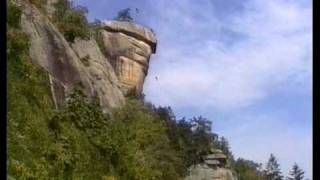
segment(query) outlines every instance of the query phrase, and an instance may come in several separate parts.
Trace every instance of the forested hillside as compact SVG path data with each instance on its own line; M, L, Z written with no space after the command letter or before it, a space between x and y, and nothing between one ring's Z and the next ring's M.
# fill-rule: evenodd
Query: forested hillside
M65 104L57 110L54 105L48 73L33 61L29 54L30 40L26 34L22 31L20 22L21 10L13 1L7 0L8 15L7 22L7 97L8 101L7 124L7 167L8 179L104 179L145 180L156 179L169 180L181 179L187 175L189 166L203 162L202 157L210 153L212 148L220 149L227 155L229 165L240 180L274 179L274 174L263 170L260 164L247 160L234 158L226 138L220 136L212 131L212 121L201 116L189 118L177 119L170 107L157 107L146 101L140 96L134 94L126 96L126 103L123 107L115 108L109 113L104 113L97 99L85 95L80 88L74 90L72 94L68 96ZM71 44L75 37L87 38L90 33L94 34L96 26L86 21L86 9L74 6L66 0L59 0L57 4L59 15L53 17L55 24ZM28 0L40 9L45 6L45 0ZM272 159L274 164L270 163L270 172L275 163L276 159Z

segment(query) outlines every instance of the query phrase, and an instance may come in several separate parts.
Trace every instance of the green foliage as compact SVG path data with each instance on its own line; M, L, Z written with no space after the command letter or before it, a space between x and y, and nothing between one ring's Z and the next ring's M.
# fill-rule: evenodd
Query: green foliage
M155 107L150 104L146 105L155 112L166 125L168 127L167 132L170 139L170 143L175 150L179 152L179 157L181 157L183 161L183 164L180 169L180 172L185 175L188 173L186 169L192 165L200 163L203 161L203 156L211 153L212 148L219 148L214 144L217 144L217 135L211 132L211 122L207 119L200 116L192 118L188 120L184 119L176 120L175 116L170 107Z
M9 158L9 175L16 178L35 178L54 177L58 179L99 179L103 178L107 179L113 177L117 179L170 179L179 179L181 176L177 170L181 165L181 159L179 159L175 150L171 148L168 137L166 133L166 127L158 117L147 109L141 102L133 99L129 99L126 106L120 109L114 111L112 116L103 114L97 100L91 100L83 95L81 91L76 91L69 98L66 104L62 109L51 114L49 119L44 117L33 117L39 119L33 128L28 131L21 132L18 128L9 130L21 133L21 136L28 137L38 131L37 135L33 135L28 143L35 144L34 148L21 141L17 144L11 143L8 150L10 157L16 158ZM29 153L27 157L23 154L17 155L23 148ZM44 116L50 114L50 112L43 112ZM38 144L41 139L45 142ZM24 117L19 116L21 121ZM32 118L27 121L34 121ZM14 136L10 134L10 139Z
M177 120L170 107L158 107L142 102L143 95L137 95L134 91L128 98L126 105L119 109L112 110L112 114L104 114L101 110L98 100L86 97L81 91L77 90L69 97L65 106L58 110L53 110L48 76L40 67L32 63L29 53L29 39L20 29L21 10L10 1L8 5L7 58L7 81L8 113L7 138L8 149L7 163L8 179L47 179L52 176L56 179L120 179L143 180L156 179L177 180L188 174L187 169L192 165L202 162L202 156L209 154L212 148L220 148L233 161L233 157L228 142L224 137L219 138L211 129L211 121L202 117L195 117L188 120L184 118ZM100 22L96 21L89 26L85 17L87 10L80 6L75 7L68 0L59 0L56 6L56 12L53 18L58 27L68 40L72 42L75 37L89 37L91 27L99 37ZM233 167L240 176L240 180L263 179L257 165L253 162L238 159ZM271 180L278 180L280 170L275 158L268 163L266 175ZM132 20L127 9L119 14L121 20ZM31 0L36 5L42 5L43 0ZM84 63L88 63L86 58L82 59ZM295 174L302 174L297 169Z
M235 162L232 152L231 152L228 140L224 137L219 137L217 136L215 141L214 142L214 146L218 149L222 150L223 153L228 157L227 162L227 166L229 166L233 167Z
M41 68L33 64L28 54L29 48L29 41L27 36L15 25L11 26L9 22L9 27L7 33L7 105L8 109L7 114L7 150L8 154L7 159L8 177L13 177L21 179L34 178L44 178L48 176L47 165L44 159L44 154L47 150L48 146L52 140L51 135L46 125L49 117L50 117L52 105L48 77ZM17 22L21 20L18 15L14 21ZM20 12L16 8L14 12Z
M298 163L294 163L293 167L292 168L292 169L289 174L290 174L287 178L287 180L303 180L304 178L304 171L301 169L300 168L297 164Z
M133 20L133 19L130 12L131 12L131 9L129 8L125 8L127 9L120 10L117 15L114 19L118 21L123 21L132 22Z
M97 101L86 98L81 92L77 91L71 95L65 106L61 110L54 112L51 97L48 77L41 68L31 63L31 59L28 55L29 42L27 36L18 29L9 28L7 37L8 73L8 150L8 177L22 179L45 179L52 177L59 179L112 179L112 177L119 179L179 179L180 175L178 169L181 165L181 160L174 149L170 145L169 139L166 133L166 127L159 117L145 107L139 101L132 99L128 100L127 106L113 112L113 116L103 114Z
M9 26L10 27L15 28L19 28L20 24L21 11L20 8L19 8L14 4L13 4L11 0L7 1L7 23Z
M88 9L82 6L74 6L72 2L67 0L59 0L55 5L55 12L53 18L54 23L55 23L59 30L63 33L68 42L74 42L75 37L84 38L89 38L90 34L90 27L88 22L86 18L86 14L88 13Z
M265 180L265 178L263 176L261 169L261 164L256 163L252 161L240 158L236 160L234 164L234 169L237 175L239 180Z
M176 152L170 147L170 143L166 132L166 128L162 121L145 107L144 107L142 103L136 100L132 99L127 102L126 107L114 113L114 115L119 123L118 127L124 128L126 133L114 138L118 140L120 136L119 145L115 147L128 150L125 150L132 153L126 153L122 149L118 152L124 152L122 161L131 163L124 169L128 169L125 174L126 179L177 179L179 176L176 169L180 166L180 160L177 156ZM122 157L120 153L118 157ZM132 158L136 161L131 161Z
M126 106L120 109L114 111L112 116L103 114L97 101L91 101L79 91L71 96L66 106L63 110L56 114L50 123L50 126L55 133L58 139L57 143L53 146L53 150L50 156L56 164L56 176L63 177L85 177L91 179L96 179L99 175L114 176L120 179L176 179L180 176L176 170L180 165L180 159L176 157L176 153L170 146L165 127L160 120L137 100L129 99ZM98 175L89 174L94 172Z
M265 176L267 180L283 180L283 178L280 168L280 166L276 158L273 154L271 154L269 159L266 165L266 167L264 171L264 176Z

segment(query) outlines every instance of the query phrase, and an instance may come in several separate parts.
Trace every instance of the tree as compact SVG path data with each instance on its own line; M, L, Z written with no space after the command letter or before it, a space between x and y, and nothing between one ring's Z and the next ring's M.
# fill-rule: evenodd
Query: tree
M304 176L304 171L301 169L300 168L297 164L298 163L294 163L294 164L291 171L290 172L290 176L286 178L288 179L286 180L303 180Z
M281 172L279 163L277 161L276 157L271 153L270 157L267 163L266 168L264 171L264 176L265 176L267 180L283 180L283 177Z
M211 131L211 121L201 116L197 117L193 117L190 121L192 126L192 136L191 143L192 141L193 152L196 157L196 163L201 162L204 155L208 155L211 151L214 138L213 134Z
M120 21L125 21L132 22L133 20L133 19L130 12L131 12L131 9L129 8L125 8L127 9L124 9L118 12L118 14L115 18L115 20Z
M222 136L219 141L219 138L215 144L217 147L217 148L222 150L225 155L227 155L228 159L228 163L227 164L232 166L235 162L232 152L231 152L228 140L224 137Z
M229 157L233 156L232 155L229 144L228 140L224 137L223 136L220 138L220 142L219 140L218 145L219 143L218 148L222 150L224 154L225 154Z
M261 164L259 164L253 161L247 160L242 158L238 158L235 162L234 165L234 169L236 172L239 179L240 180L264 180L262 173L260 170Z

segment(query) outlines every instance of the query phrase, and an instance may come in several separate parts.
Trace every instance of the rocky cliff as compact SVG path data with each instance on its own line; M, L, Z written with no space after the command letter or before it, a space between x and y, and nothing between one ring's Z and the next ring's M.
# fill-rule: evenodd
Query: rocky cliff
M148 71L149 60L151 54L156 52L156 44L157 42L154 34L148 29L133 23L124 22L116 21L106 21L102 23L103 28L102 35L103 44L105 49L105 54L108 58L113 66L120 82L121 89L125 93L133 89L138 93L141 93L143 83Z
M62 105L70 92L76 87L81 87L88 96L93 97L98 97L105 112L109 111L111 108L118 107L124 104L126 94L131 91L135 91L139 95L142 91L143 83L148 71L148 66L151 54L155 53L157 41L153 32L146 28L137 24L129 22L109 21L105 21L99 31L99 39L95 39L93 36L87 39L82 39L76 38L73 43L68 42L51 21L50 16L54 10L51 5L55 1L53 0L48 2L46 15L33 5L26 2L21 3L17 2L22 10L21 25L22 29L28 36L30 40L30 53L32 60L48 72L50 80L53 98L56 108ZM101 42L98 46L97 40Z
M228 167L227 162L227 157L222 151L218 149L216 149L212 150L212 154L208 155L204 157L203 156L204 162L199 164L194 165L189 168L189 176L185 177L185 179L184 180L232 180L238 180L238 179L233 171Z

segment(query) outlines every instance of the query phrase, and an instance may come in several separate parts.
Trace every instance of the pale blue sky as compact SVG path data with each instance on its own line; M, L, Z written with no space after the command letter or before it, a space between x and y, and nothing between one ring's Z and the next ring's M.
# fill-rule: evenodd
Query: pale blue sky
M150 68L144 87L145 98L154 104L171 106L178 117L203 115L213 121L213 130L228 139L235 157L241 157L263 163L267 161L270 153L274 153L281 166L285 176L295 161L306 171L307 177L311 179L312 169L312 100L311 96L312 46L312 9L311 0L196 0L134 0L75 0L76 4L85 5L89 10L89 20L98 19L103 20L112 19L119 10L129 7L133 9L138 8L141 13L133 15L137 22L153 29L156 33L158 40L157 53L151 57ZM157 75L158 81L154 80Z

